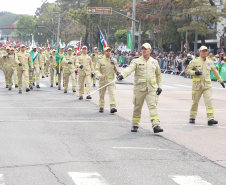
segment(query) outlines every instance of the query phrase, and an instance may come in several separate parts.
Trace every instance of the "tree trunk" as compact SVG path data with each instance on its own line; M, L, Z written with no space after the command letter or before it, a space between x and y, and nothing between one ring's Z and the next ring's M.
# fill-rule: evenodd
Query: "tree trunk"
M205 37L203 36L201 36L201 44L203 45L207 44L205 42Z

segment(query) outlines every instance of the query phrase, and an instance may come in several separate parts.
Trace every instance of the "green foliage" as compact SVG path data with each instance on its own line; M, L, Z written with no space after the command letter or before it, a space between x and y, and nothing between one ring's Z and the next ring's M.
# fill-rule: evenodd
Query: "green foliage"
M127 42L127 30L118 30L114 35L118 43L124 42L122 43L126 44Z

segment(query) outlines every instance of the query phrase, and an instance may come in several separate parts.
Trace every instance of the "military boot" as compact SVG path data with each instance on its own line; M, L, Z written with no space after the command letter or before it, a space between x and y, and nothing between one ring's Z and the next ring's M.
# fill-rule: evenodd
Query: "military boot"
M208 121L208 125L211 126L214 124L218 124L218 121L217 121L213 119L212 119Z
M195 123L195 119L194 118L190 118L189 121L189 123Z
M159 127L161 126L155 126L153 129L154 133L164 132L162 131L164 130Z
M137 126L132 126L131 131L132 132L137 132L137 131L139 127Z
M104 108L100 108L99 111L101 113L105 112L104 111Z
M117 109L116 108L112 108L110 112L113 113L117 112Z

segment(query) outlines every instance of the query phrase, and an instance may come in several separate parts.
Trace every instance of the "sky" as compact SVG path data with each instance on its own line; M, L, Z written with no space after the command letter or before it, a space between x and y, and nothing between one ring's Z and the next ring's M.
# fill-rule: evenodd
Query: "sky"
M37 8L41 7L43 0L0 0L0 12L3 11L11 12L17 14L23 14L34 15L36 11ZM56 0L48 0L49 3L51 3L55 1Z

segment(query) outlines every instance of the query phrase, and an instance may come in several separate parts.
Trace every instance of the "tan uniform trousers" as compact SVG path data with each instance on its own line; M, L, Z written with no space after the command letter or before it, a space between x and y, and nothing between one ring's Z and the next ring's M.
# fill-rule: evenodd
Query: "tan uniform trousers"
M69 78L71 75L72 83L72 90L75 90L76 84L75 77L76 75L74 71L73 72L68 70L64 70L64 89L67 90L68 88Z
M94 72L93 80L93 84L96 84L96 74Z
M79 77L79 81L78 79L79 83L79 96L83 96L84 94L84 83L86 83L86 93L87 95L90 94L91 90L91 75L89 74L90 75L82 74L80 72Z
M22 75L24 75L25 83L26 88L29 88L29 69L23 69L22 67L18 67L17 73L18 75L18 84L19 90L23 91L22 90Z
M59 74L59 70L57 71L58 83L58 87L62 88L61 87L61 83L62 77L64 74L63 73L63 69L61 69ZM63 81L64 83L64 78Z
M5 66L4 65L3 70L5 77L5 82L7 86L8 84L7 74L8 70L7 71L8 67L6 66Z
M160 121L158 116L157 105L158 101L158 97L156 93L156 91L144 91L134 90L133 105L134 103L133 115L132 122L133 126L139 126L140 118L141 120L141 113L144 101L145 100L148 106L150 115L150 118L152 125L153 128L160 125Z
M43 77L45 73L45 67L43 62L41 65L41 73Z
M195 118L196 116L198 111L198 107L199 101L202 95L203 95L204 101L206 106L206 110L207 116L208 121L212 119L214 119L214 111L212 101L212 88L204 89L203 91L202 87L200 90L194 91L193 89L192 94L192 98L193 102L190 112L190 118L196 119Z
M9 88L12 88L12 83L13 69L12 68L8 68L7 71L6 76L7 74L7 79Z
M17 71L17 67L12 67L13 71L13 75L12 75L14 79L14 84L17 85L18 85L18 78Z
M113 83L99 90L99 106L100 108L104 108L105 102L104 98L106 93L107 88L108 90L110 102L110 108L114 108L116 107L115 94L115 83ZM108 83L109 82L101 81L99 83L99 88L100 88Z
M37 67L35 63L34 65L34 71L32 72L29 71L29 78L30 86L33 87L33 83L37 82L36 83L36 85L40 85L40 69L38 64Z
M56 76L56 69L54 68L50 68L50 82L52 86L54 82L54 78L55 76L55 81L58 82L58 76Z
M49 70L50 62L46 62L45 71L45 75L48 75L49 74Z

